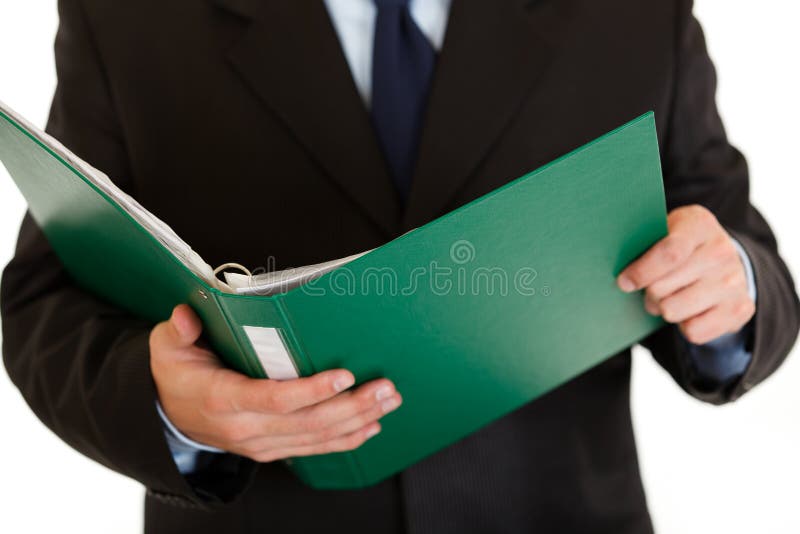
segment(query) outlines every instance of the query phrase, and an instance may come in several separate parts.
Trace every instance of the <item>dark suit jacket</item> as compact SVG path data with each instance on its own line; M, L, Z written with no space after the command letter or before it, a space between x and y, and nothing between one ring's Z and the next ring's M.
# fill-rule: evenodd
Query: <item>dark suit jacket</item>
M769 227L748 201L748 174L743 156L728 143L714 103L715 75L689 1L455 0L437 68L409 203L402 208L322 0L192 0L152 1L61 0L56 55L59 82L48 127L50 133L109 176L170 225L212 265L230 261L258 267L274 255L280 268L328 260L374 247L494 189L646 111L655 110L669 208L696 202L709 207L746 250L754 266L759 299L752 340L753 361L742 379L727 385L703 384L688 365L675 327L666 327L644 342L661 364L688 393L715 404L732 401L773 372L788 353L798 330L798 299ZM169 453L154 406L156 395L149 367L147 323L80 290L65 273L35 223L28 216L23 224L15 258L5 270L2 283L3 350L7 370L37 415L65 441L89 457L148 486L146 518L147 532L326 532L343 530L356 533L583 532L639 533L652 531L639 473L629 408L630 352L625 351L560 388L387 481L360 491L322 492L305 487L279 462L261 465L228 455L189 481L180 476Z

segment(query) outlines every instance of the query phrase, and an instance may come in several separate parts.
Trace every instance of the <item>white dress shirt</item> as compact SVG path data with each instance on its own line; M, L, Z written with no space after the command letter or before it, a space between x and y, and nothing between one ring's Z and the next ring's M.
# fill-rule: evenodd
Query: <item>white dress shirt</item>
M324 0L338 37L358 91L366 105L370 107L372 80L372 58L377 10L373 0ZM410 0L409 9L416 24L438 52L441 48L444 40L451 2L453 0Z

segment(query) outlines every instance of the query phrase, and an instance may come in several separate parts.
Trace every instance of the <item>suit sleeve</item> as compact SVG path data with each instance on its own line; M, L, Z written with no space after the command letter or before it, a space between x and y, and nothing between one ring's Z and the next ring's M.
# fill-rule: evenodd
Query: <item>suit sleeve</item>
M165 440L162 425L156 409L157 394L150 369L148 341L151 325L79 289L66 273L37 224L28 213L22 223L14 259L5 267L0 288L4 362L10 377L37 416L70 446L105 466L142 482L156 498L200 505L228 500L244 487L249 472L239 464L245 461L231 455L221 455L219 468L194 481L180 476ZM135 195L124 140L104 72L80 3L75 0L59 1L60 22L55 47L58 82L47 130L84 159L116 179L119 186Z
M789 270L780 256L776 240L765 219L749 202L749 182L747 164L741 153L729 144L715 102L716 80L715 69L708 55L702 30L688 4L677 28L676 68L672 102L662 154L668 210L691 204L700 204L711 210L726 229L743 247L751 261L758 296L756 313L750 325L746 349L752 352L752 358L744 374L732 383L708 382L697 376L688 362L678 329L672 325L665 327L642 342L686 391L699 399L717 404L733 401L774 372L788 355L796 339L800 320L800 305Z

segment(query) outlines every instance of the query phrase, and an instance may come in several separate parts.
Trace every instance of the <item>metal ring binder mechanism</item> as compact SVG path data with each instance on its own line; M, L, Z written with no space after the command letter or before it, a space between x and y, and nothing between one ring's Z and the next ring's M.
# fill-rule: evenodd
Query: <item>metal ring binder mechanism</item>
M133 314L154 321L165 320L175 305L188 302L203 321L205 336L225 364L249 376L288 379L338 367L349 368L359 383L383 375L393 380L404 397L404 406L382 419L382 432L354 451L293 459L291 469L305 482L317 488L355 488L379 482L564 383L659 328L664 323L644 312L641 294L624 294L615 287L614 275L666 234L666 213L654 116L650 112L522 177L376 249L329 262L271 273L253 273L244 266L230 263L213 269L166 225L97 170L0 103L0 158L28 201L31 214L43 230L65 268L80 286ZM453 244L465 245L467 254L452 255Z
M248 278L252 278L252 273L245 267L237 263L226 263L221 265L214 269L213 274L216 276L221 273L228 269L237 269L243 272Z

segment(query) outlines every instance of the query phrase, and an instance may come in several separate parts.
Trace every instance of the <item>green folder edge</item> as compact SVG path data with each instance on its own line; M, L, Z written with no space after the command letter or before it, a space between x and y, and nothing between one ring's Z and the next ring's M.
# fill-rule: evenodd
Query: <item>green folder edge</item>
M228 364L239 371L254 377L266 377L242 329L228 322L231 309L229 304L256 302L263 311L265 324L285 325L289 320L279 301L302 288L272 297L235 295L223 292L207 284L186 267L115 202L88 180L84 175L10 117L1 111L3 118L81 180L125 218L131 230L146 238L166 272L179 273L179 287L155 303L144 294L144 301L131 306L129 302L116 302L149 320L158 321L167 319L175 303L188 302L201 317L214 347ZM320 488L358 488L378 482L362 472L349 452L329 455L296 459L289 462L298 475L312 486ZM362 264L367 264L376 251L400 246L414 235L459 214L505 190L541 173L625 129L642 122L655 123L652 111L633 120L525 175L413 231L399 237L348 264L347 268L356 268ZM291 332L284 332L284 339L289 346L302 376L322 370L314 368L297 339L293 339ZM340 468L334 468L327 479L320 479L315 473L330 458L344 456L352 471L350 481ZM82 285L92 287L94 281L78 268L73 268L65 262L65 266ZM62 256L60 245L65 241L51 240L58 254ZM45 220L43 227L49 239L52 231ZM666 236L666 215L664 211L663 227L659 233ZM651 331L663 324L654 318ZM320 282L335 275L334 271L324 276ZM217 311L226 322L221 325L218 320ZM244 349L250 352L243 357L239 352ZM32 208L33 216L38 220L36 210ZM273 302L275 306L268 306L265 302ZM660 192L663 198L663 184ZM181 267L176 272L175 265ZM639 339L631 339L632 344Z

